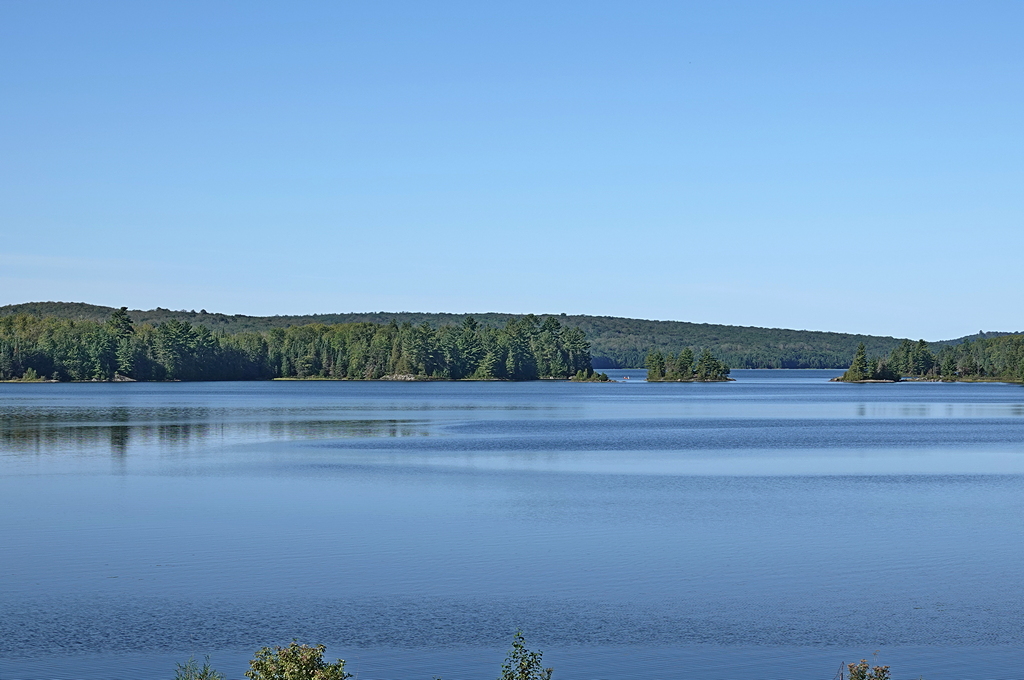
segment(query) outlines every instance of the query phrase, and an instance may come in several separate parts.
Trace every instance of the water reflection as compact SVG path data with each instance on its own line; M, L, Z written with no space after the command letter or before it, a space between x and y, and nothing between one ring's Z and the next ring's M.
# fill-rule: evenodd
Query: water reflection
M267 413L264 420L195 420L198 415L207 415L203 409L171 409L146 413L133 413L127 409L114 409L109 411L10 413L0 415L0 453L94 453L105 449L115 456L126 456L130 450L152 448L167 450L196 449L210 443L229 444L233 443L304 439L379 438L424 437L432 432L423 421L408 419L298 420L288 419L269 419L280 414ZM169 422L177 417L182 419L177 422ZM81 424L90 419L92 424Z
M112 453L118 456L124 456L127 452L130 436L130 428L126 426L112 426L109 428L110 448Z
M1019 418L1024 416L1024 404L960 403L898 403L877 402L873 403L857 403L853 412L857 418L900 419L965 418Z
M103 424L116 423L135 423L169 421L189 421L210 419L219 411L221 415L234 409L212 409L200 406L182 407L133 407L117 406L98 408L84 406L73 408L54 406L30 407L5 403L0 410L0 430L26 423L37 424L63 425L75 423Z

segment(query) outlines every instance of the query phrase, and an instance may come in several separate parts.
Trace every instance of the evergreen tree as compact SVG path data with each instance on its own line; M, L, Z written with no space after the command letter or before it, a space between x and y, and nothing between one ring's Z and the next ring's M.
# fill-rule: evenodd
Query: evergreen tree
M866 349L864 343L860 343L850 367L842 376L842 380L850 382L869 379L870 373L866 353Z
M591 347L584 331L578 328L565 328L561 334L561 342L565 353L566 369L566 374L572 374L581 370L587 371L592 370L592 362Z
M870 373L870 379L877 380L882 380L898 382L902 377L893 369L886 358L880 357L869 363L872 369Z
M121 341L132 336L135 330L133 322L127 312L127 307L123 307L112 312L107 322L107 326L117 342Z
M692 351L688 346L679 352L677 359L677 370L680 375L681 379L687 380L693 378L694 368L694 356Z
M499 378L498 371L498 367L499 363L496 354L492 351L488 351L481 360L476 370L473 374L473 378L487 380Z
M673 353L669 352L664 355L665 369L665 379L671 381L677 381L682 378L678 369L677 358Z
M456 342L460 363L453 372L453 378L461 378L473 375L477 370L484 355L483 342L479 333L479 325L471 315L464 320Z
M647 370L647 381L653 381L662 380L665 376L665 359L661 352L657 350L653 350L647 354L645 361L645 366Z
M169 379L188 379L191 366L189 366L195 333L191 325L176 319L172 319L157 326L156 331L156 344L157 356L164 368Z
M918 342L914 348L913 357L913 370L912 374L918 376L924 376L930 373L935 364L935 358L929 347L927 342L922 339Z
M712 355L709 349L704 349L696 364L694 374L695 380L706 381L724 380L730 371L728 367Z
M513 320L508 322L503 332L503 338L506 349L505 368L505 377L514 380L532 380L538 378L537 359L531 347L531 341L537 329L536 319L527 317L521 320Z

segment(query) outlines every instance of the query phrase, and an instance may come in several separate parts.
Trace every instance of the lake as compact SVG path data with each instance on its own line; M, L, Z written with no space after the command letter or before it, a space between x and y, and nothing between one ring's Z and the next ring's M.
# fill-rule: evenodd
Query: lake
M850 385L826 382L840 371L735 370L735 383L645 384L642 371L610 371L612 384L465 382L311 382L0 385L0 679L173 679L175 663L206 655L229 678L241 678L255 649L292 640L323 644L362 680L495 678L516 627L555 670L554 678L832 678L842 663L864 658L893 665L893 678L1021 678L1024 653L1024 388L1015 385L918 383Z

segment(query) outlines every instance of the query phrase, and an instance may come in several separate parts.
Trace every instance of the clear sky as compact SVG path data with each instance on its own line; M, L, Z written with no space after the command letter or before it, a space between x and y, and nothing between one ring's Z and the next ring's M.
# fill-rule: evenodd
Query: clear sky
M0 1L0 304L45 300L257 314L361 311L562 312L868 333L940 339L986 330L1024 330L1021 259L1024 245L1024 2L870 2L462 3L53 2Z

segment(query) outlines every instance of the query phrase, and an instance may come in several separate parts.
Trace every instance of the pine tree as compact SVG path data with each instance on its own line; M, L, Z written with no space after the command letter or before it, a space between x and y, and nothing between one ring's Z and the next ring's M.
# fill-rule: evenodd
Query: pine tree
M108 320L107 325L110 331L118 341L122 340L133 335L134 331L133 321L127 313L127 307L123 307L112 312Z
M926 341L921 338L914 348L913 355L913 375L923 376L929 373L935 364L935 358Z
M662 380L665 376L665 359L661 352L653 349L647 356L645 362L645 366L647 369L647 381Z
M692 379L694 370L694 356L692 351L689 347L685 347L679 354L677 358L677 370L680 375L680 379L687 380Z
M709 349L705 349L696 364L695 371L695 379L702 381L720 381L726 379L730 371L726 365L712 355Z
M483 357L473 375L474 378L487 380L496 379L498 377L498 371L499 361L495 353L489 351Z
M133 374L135 366L135 351L132 342L130 338L124 338L118 343L115 355L116 356L117 372L128 377L135 377Z
M864 343L860 343L854 357L850 367L842 377L842 381L858 381L868 379L869 375L869 368L866 353L866 348Z

